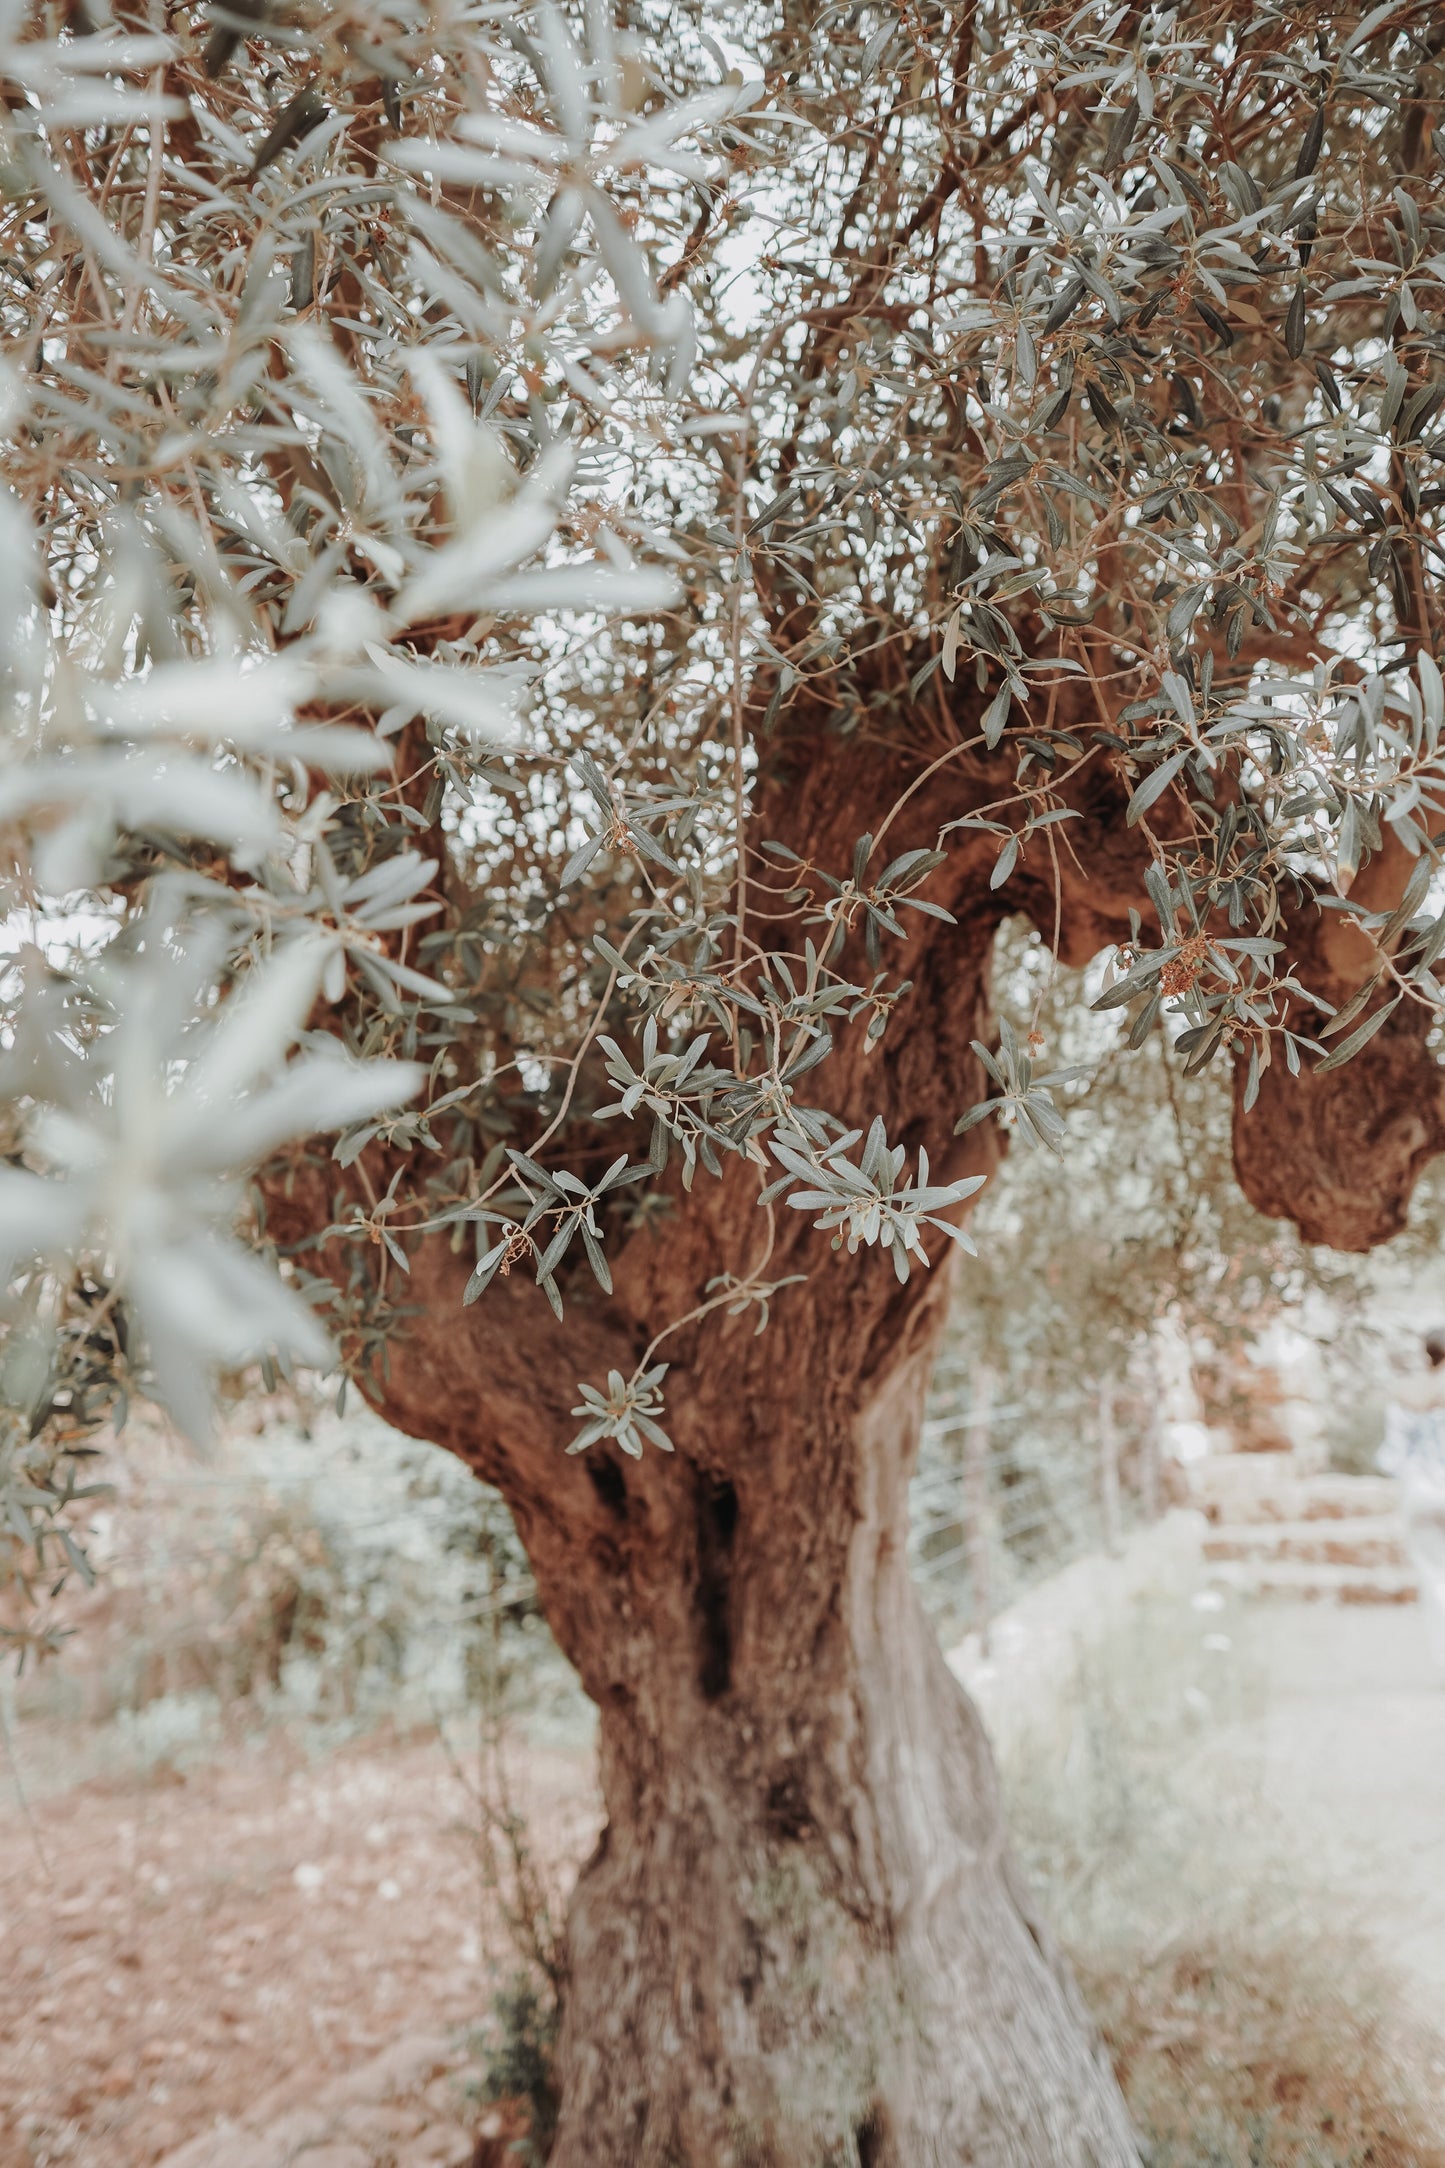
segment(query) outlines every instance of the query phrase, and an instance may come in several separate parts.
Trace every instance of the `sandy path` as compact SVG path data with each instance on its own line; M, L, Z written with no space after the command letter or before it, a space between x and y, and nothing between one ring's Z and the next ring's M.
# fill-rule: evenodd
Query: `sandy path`
M1219 1732L1213 1749L1253 1772L1261 1801L1294 1834L1303 1865L1342 1926L1363 1932L1389 1970L1398 1975L1414 2010L1445 2047L1445 1681L1430 1663L1418 1610L1403 1606L1357 1607L1276 1604L1232 1611L1227 1628L1264 1683L1260 1712Z
M1121 1560L1086 1559L1034 1590L997 1622L987 1656L970 1635L948 1659L977 1699L1024 1817L1024 1839L1070 1859L1081 1844L1090 1869L1076 1887L1066 1867L1061 1925L1084 1953L1120 1935L1162 1952L1227 1925L1241 1950L1294 1949L1297 1961L1339 1968L1334 1981L1367 2030L1375 2013L1402 2061L1445 2107L1445 1680L1433 1669L1418 1608L1248 1600L1207 1588L1197 1517L1181 1512L1132 1539Z

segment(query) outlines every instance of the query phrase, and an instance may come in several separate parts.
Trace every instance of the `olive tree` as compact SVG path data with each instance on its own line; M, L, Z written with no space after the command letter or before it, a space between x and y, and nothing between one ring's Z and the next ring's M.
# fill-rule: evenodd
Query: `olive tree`
M9 1270L3 1479L16 1591L74 1564L90 1444L135 1382L203 1432L211 1373L254 1358L336 1367L398 1426L458 1454L509 1501L553 1628L598 1707L607 1828L571 1904L556 2163L1124 2164L1136 2140L1075 1991L1010 1862L982 1729L940 1658L905 1568L906 1482L968 1208L1010 1129L1052 1133L1048 1051L990 1026L990 949L1002 916L1025 913L1066 962L1114 951L1105 991L1137 1046L1165 1019L1190 1066L1233 1065L1237 1172L1256 1205L1343 1249L1385 1238L1445 1131L1431 1036L1440 1000L1442 362L1441 31L1431 6L1322 7L724 0L214 0L200 18L150 0L50 0L1 25L6 749L0 798L9 904L0 1242Z

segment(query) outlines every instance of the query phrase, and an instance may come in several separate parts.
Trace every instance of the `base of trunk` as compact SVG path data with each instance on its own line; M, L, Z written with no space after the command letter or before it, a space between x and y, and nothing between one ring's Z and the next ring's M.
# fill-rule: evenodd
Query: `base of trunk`
M574 1899L562 2054L563 2109L551 2168L1036 2168L1137 2168L1138 2148L1111 2070L1066 1970L1024 1900L1003 1843L988 1745L905 1580L889 1637L889 1675L854 1679L849 1721L839 1728L837 1702L792 1725L780 1756L777 1723L733 1709L704 1711L686 1753L642 1751L635 1724L603 1711L603 1768L612 1821Z

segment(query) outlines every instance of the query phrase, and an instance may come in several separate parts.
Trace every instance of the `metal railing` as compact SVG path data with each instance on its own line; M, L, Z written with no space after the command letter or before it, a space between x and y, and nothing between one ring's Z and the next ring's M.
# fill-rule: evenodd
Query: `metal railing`
M910 1561L931 1607L987 1638L990 1619L1030 1586L1087 1553L1117 1550L1129 1526L1156 1517L1159 1509L1159 1436L1155 1410L1147 1400L1122 1395L1108 1379L1061 1398L1000 1401L987 1370L971 1374L945 1356L935 1377L911 1497Z

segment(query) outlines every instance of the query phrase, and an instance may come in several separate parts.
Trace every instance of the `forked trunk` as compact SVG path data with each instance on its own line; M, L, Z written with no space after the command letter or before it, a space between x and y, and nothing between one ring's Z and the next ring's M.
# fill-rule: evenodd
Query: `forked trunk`
M771 1209L758 1265L760 1166L731 1157L723 1175L648 1216L621 1246L605 1301L583 1276L570 1286L565 1326L521 1274L499 1277L474 1309L461 1304L470 1261L437 1235L410 1243L403 1312L366 1389L400 1428L450 1448L504 1493L529 1550L547 1618L598 1706L608 1829L575 1894L555 2168L1131 2168L1138 2151L1107 2060L1008 1860L989 1748L922 1615L906 1569L907 1488L948 1287L941 1269L899 1285L883 1256L834 1257L795 1212ZM1135 935L1148 849L1123 816L1123 782L1097 765L1058 780L1073 817L1063 845L1019 863L996 891L995 840L976 825L1007 779L962 748L836 734L827 700L799 702L760 774L752 834L785 842L808 865L843 870L885 806L891 852L975 824L929 886L954 917L913 928L905 958L911 988L876 1050L853 1024L828 1064L828 1106L857 1127L882 1114L890 1141L929 1149L936 1178L988 1169L998 1149L991 1129L954 1137L954 1118L989 1089L971 1045L990 1036L989 949L1002 911L1026 910L1073 963ZM1314 1239L1357 1243L1390 1233L1420 1164L1445 1138L1439 1083L1418 1011L1405 1004L1356 1063L1286 1095L1274 1070L1238 1137L1240 1181L1265 1209L1302 1218ZM577 1382L629 1371L667 1327L667 1423L678 1450L630 1462L603 1445L569 1459ZM267 1204L276 1237L335 1278L363 1316L379 1252L366 1244L313 1246L337 1213L335 1168L314 1154L274 1173ZM752 887L748 943L795 959L802 938L792 897L762 878ZM765 1268L784 1287L767 1333L699 1302ZM374 1199L402 1172L379 1145L352 1180ZM1062 689L1049 714L1092 728L1089 697ZM1370 962L1328 956L1341 999ZM873 689L922 718L905 678ZM1276 1165L1300 1173L1279 1194Z
M905 1565L906 1485L926 1381L925 1359L905 1365L856 1419L854 1493L812 1500L820 1525L802 1558L795 1525L724 1481L695 1489L695 1532L658 1528L658 1547L631 1545L622 1642L585 1664L599 1698L607 1830L574 1896L562 2051L563 2110L552 2168L963 2168L1125 2168L1139 2157L1114 2079L1069 1978L1021 1891L1004 1839L991 1754L976 1713L946 1667ZM836 1546L845 1555L833 1600L819 1603L819 1575ZM798 1450L785 1421L770 1442L781 1456Z
M883 1259L843 1257L785 1295L786 1317L755 1338L750 1319L713 1316L690 1337L669 1379L668 1418L678 1450L629 1461L608 1446L566 1456L574 1377L600 1373L612 1327L581 1310L563 1346L534 1354L535 1288L500 1281L489 1316L458 1305L467 1262L432 1242L417 1249L407 1291L416 1308L375 1397L400 1427L448 1446L503 1490L529 1551L547 1619L598 1707L607 1827L572 1901L560 2057L561 2115L551 2168L1138 2168L1138 2152L1114 2077L1064 1965L1035 1916L1008 1854L991 1754L977 1715L948 1670L907 1571L907 1491L950 1284L944 1267L899 1287ZM701 1268L680 1227L631 1253L631 1300L652 1307L646 1283L657 1272L691 1287Z
M470 1261L436 1236L411 1244L404 1313L367 1388L401 1429L449 1447L503 1492L528 1548L548 1621L599 1708L607 1832L578 1886L570 1924L556 2168L1133 2168L1138 2152L1110 2066L1008 1860L989 1747L922 1614L906 1568L907 1487L948 1290L941 1267L899 1286L886 1256L835 1257L797 1212L757 1209L764 1168L730 1157L723 1174L645 1220L614 1255L612 1295L573 1283L564 1326L523 1274L499 1277L472 1310L461 1301ZM1027 909L1074 962L1131 933L1130 908L1143 903L1141 844L1122 821L1116 779L1079 774L1069 843L993 886L994 844L987 835L954 851L929 888L954 920L924 919L906 950L911 990L876 1050L851 1026L828 1065L828 1105L859 1128L881 1113L891 1142L928 1147L935 1180L990 1167L998 1149L991 1128L953 1137L955 1116L988 1090L971 1042L990 1036L989 953L1001 912ZM801 715L759 787L753 827L817 866L842 868L889 805L890 851L924 847L997 796L999 778L971 755L900 766L898 748ZM677 1450L630 1461L602 1444L569 1459L577 1381L630 1372L661 1327L669 1328L666 1421ZM281 1173L268 1191L272 1226L301 1252L337 1213L331 1168L316 1158ZM783 1285L770 1329L697 1306L709 1291L761 1270ZM789 895L757 881L748 933L759 952L795 953L802 939ZM377 1253L358 1245L312 1254L358 1301ZM378 1147L368 1193L387 1192L396 1170Z
M906 1570L907 1490L949 1284L942 1262L900 1287L886 1255L832 1256L806 1215L757 1206L765 1169L737 1158L622 1245L607 1301L578 1281L560 1327L528 1275L500 1276L472 1310L460 1302L469 1262L436 1238L412 1245L404 1320L367 1387L400 1428L450 1447L502 1490L528 1548L547 1619L599 1708L607 1832L577 1891L570 1924L556 2168L1133 2168L1138 2157L1121 2096L1064 1967L1031 1914L1006 1852L991 1756L976 1715L945 1666ZM990 945L1004 903L989 887L992 851L958 852L937 887L956 922L927 919L907 950L913 992L876 1051L852 1028L831 1062L829 1104L861 1126L881 1112L891 1140L928 1148L937 1179L989 1168L998 1150L991 1130L952 1138L953 1119L987 1088L970 1042L988 1034ZM870 813L901 787L894 754L864 738L844 749L825 735L818 758L785 762L757 808L757 827L824 865L847 865ZM677 1451L630 1462L608 1445L568 1458L577 1382L632 1370L655 1331L673 1319L665 1417ZM1075 897L1072 858L1061 854L1066 936L1084 956L1129 924L1108 837L1089 809L1104 876ZM994 787L988 774L961 760L943 771L953 798L904 804L889 848L920 846ZM706 1292L755 1270L764 1229L767 1277L786 1282L767 1332L717 1310L687 1325ZM314 1162L271 1190L273 1223L297 1239L334 1216L329 1174ZM792 951L800 939L786 895L779 928L751 920L759 947ZM325 1268L364 1277L369 1259L356 1250ZM1052 884L1019 900L1054 917Z

